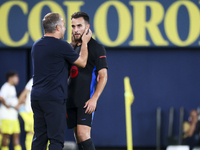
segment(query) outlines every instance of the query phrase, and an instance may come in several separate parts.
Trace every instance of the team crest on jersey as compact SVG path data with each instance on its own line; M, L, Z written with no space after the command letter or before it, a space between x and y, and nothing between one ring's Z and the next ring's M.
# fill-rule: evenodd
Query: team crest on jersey
M78 74L78 67L76 66L72 66L70 72L70 74L71 78L75 78Z

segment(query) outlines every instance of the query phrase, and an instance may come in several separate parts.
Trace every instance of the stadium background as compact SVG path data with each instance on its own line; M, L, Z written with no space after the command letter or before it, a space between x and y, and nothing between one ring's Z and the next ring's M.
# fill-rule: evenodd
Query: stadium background
M189 111L198 107L200 98L200 68L200 55L199 46L200 42L199 34L200 28L199 0L180 0L176 1L170 0L164 1L160 0L154 1L131 1L125 0L121 1L109 0L94 1L90 0L78 1L65 1L61 0L53 1L28 0L24 1L18 0L0 0L0 86L5 82L5 73L10 70L15 70L19 73L20 81L16 91L20 93L29 79L31 78L32 73L30 52L33 42L38 39L43 35L41 23L42 16L51 11L58 12L65 18L67 30L64 40L70 40L70 15L76 11L84 11L89 14L91 27L94 34L93 37L106 47L109 68L108 73L108 82L105 89L98 102L98 106L93 125L92 136L95 146L104 147L126 147L126 133L123 78L129 75L135 96L135 100L132 106L132 117L133 145L137 147L156 147L156 108L161 106L162 112L161 144L164 148L167 144L166 140L168 127L169 108L173 106L175 109L174 127L173 134L178 136L179 124L179 110L182 105L185 109L185 120L187 120ZM74 140L72 131L66 129L66 140L72 141Z

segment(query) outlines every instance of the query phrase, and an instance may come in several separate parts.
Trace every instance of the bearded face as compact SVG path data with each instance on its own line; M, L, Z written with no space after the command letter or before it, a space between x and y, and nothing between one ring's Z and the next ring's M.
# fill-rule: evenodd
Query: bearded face
M81 42L82 41L82 37L86 29L86 24L84 19L82 18L84 17L79 17L81 18L74 18L71 20L72 28L72 33L74 38L76 42Z

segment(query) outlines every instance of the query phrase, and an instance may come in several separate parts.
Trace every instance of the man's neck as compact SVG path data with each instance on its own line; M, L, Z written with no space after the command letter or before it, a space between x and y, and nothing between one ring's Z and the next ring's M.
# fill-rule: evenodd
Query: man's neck
M7 81L7 83L12 86L13 86L13 83L11 81Z
M54 33L45 33L44 36L58 38L56 39L60 39L58 35Z
M82 40L76 41L77 44L75 45L80 46L82 44Z

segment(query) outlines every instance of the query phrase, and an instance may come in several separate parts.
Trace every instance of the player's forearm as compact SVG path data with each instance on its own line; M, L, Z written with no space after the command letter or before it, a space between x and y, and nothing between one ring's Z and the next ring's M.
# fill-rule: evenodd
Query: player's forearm
M83 66L85 67L87 63L88 55L88 50L87 43L86 42L82 42L81 51L80 52L80 56Z
M25 103L26 96L25 96L22 98L23 97L19 98L19 99L18 103L21 104Z
M5 101L2 96L1 98L0 96L0 102L4 105L6 105Z
M28 91L26 89L20 94L19 99L18 105L19 103L19 105L25 103L26 97Z
M1 96L0 98L0 102L2 102L4 100Z
M99 98L104 89L107 82L107 73L105 76L101 77L100 78L98 83L94 94L93 97L97 102Z
M0 97L0 100L3 105L7 107L9 106L7 105L6 102L3 97Z

